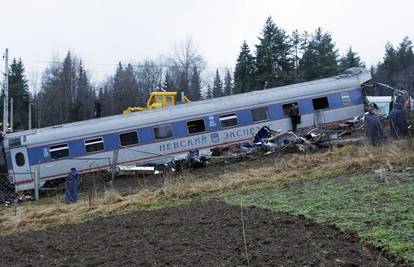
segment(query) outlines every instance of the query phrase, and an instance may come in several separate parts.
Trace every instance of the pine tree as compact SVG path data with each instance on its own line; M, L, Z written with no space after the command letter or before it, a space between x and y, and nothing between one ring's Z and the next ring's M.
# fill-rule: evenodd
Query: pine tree
M226 74L224 80L224 95L228 96L232 94L232 78L230 72L231 71L227 69Z
M190 83L190 94L189 96L191 100L196 101L200 99L201 97L201 81L199 72L197 67L195 66L194 65Z
M307 46L304 52L301 62L300 66L303 73L304 79L309 80L332 76L337 74L338 70L338 52L333 41L330 33L323 33L321 28L318 28L312 37Z
M341 57L339 61L339 72L342 72L349 68L354 67L365 67L365 65L361 60L358 54L352 50L352 47L349 47L349 48L344 56Z
M10 64L9 81L9 98L13 98L13 130L21 130L28 129L28 108L30 97L28 82L25 76L25 69L21 59L17 60L13 59L11 66ZM3 103L0 104L3 105Z
M217 68L215 77L214 79L212 92L214 98L223 96L223 86L218 69Z
M414 59L413 46L411 40L406 36L396 50L391 43L387 42L385 49L385 54L383 62L379 64L376 69L375 76L375 81L386 83L394 87L399 88L409 89L414 87Z
M255 85L254 72L255 74L254 59L251 53L249 47L245 40L241 47L241 51L238 57L234 73L234 88L233 93L235 94L248 92L254 90Z
M130 63L125 66L124 67L120 61L113 77L109 81L108 87L112 93L114 101L111 110L111 114L120 114L124 110L129 107L141 106L145 104L148 95L138 89L139 87L137 78L133 67Z
M61 123L66 123L70 122L75 121L74 103L75 98L73 97L76 95L75 90L75 76L74 63L69 50L63 62L63 67L62 69L60 83L61 83L62 95L63 95L60 115Z
M400 69L406 69L414 64L414 60L413 45L411 40L406 36L405 36L403 40L399 45L397 53L397 56L399 60L400 64Z
M284 30L276 26L271 17L269 17L266 22L260 38L259 36L260 44L256 46L256 70L257 88L262 89L265 87L274 87L284 85L290 83L294 80L294 61L292 57L291 50L292 45L288 36Z
M36 109L39 127L59 124L92 118L93 104L95 97L94 90L88 79L86 70L82 62L68 52L63 62L51 64L44 72L42 80L42 84L40 92L35 96L37 105Z
M294 78L295 82L301 82L304 80L303 77L303 73L301 72L300 63L304 52L306 47L307 47L309 40L309 35L307 31L306 31L301 34L298 30L294 30L296 31L293 31L290 38L291 38L292 50L294 65L295 76Z
M124 69L123 82L122 82L124 93L125 99L123 99L121 109L119 112L120 113L125 109L131 106L136 106L140 105L145 104L148 96L148 92L143 92L137 89L139 88L137 79L135 71L133 66L129 63ZM154 90L156 85L151 83L151 89L148 88L148 90Z
M210 84L207 84L207 88L206 97L207 99L211 99L215 96L213 96L212 88Z
M293 57L295 72L296 77L298 74L299 65L301 46L301 42L302 42L300 34L298 30L296 30L292 32L291 37L291 41L293 52Z
M77 88L76 87L75 108L75 116L74 121L84 120L92 118L93 113L95 96L92 88L89 82L86 71L83 65L82 61L80 61L77 70L76 84Z
M124 68L121 62L119 62L114 75L112 79L108 82L112 83L107 88L108 92L109 90L113 96L113 101L114 99L113 107L109 110L111 110L111 115L120 112L125 104L126 103L122 103L126 97L125 88L124 90L123 86Z
M162 84L161 88L166 91L174 91L173 82L171 78L171 76L170 71L167 71L165 75L164 80Z

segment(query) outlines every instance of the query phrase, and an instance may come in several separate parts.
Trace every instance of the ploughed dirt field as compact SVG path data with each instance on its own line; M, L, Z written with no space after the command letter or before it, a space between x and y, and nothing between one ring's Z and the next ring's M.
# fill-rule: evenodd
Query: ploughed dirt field
M240 207L218 202L207 203L196 203L175 208L168 208L152 211L141 211L110 217L75 225L68 225L41 231L13 235L0 238L0 266L247 266ZM272 213L268 210L256 208L243 208L248 259L250 266L397 266L382 256L380 252L361 245L352 235L342 233L331 226L319 225L307 219L287 214Z

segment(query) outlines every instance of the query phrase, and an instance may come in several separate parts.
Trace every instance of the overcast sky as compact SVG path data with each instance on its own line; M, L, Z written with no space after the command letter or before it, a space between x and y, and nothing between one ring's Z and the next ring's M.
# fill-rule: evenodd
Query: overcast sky
M211 69L225 67L233 68L243 40L247 40L250 47L257 43L257 38L268 16L272 16L276 24L290 33L295 29L313 31L320 26L325 30L331 32L341 54L351 45L368 65L375 64L384 56L384 46L388 40L396 46L406 35L414 41L414 2L409 0L302 0L146 0L0 0L1 25L0 46L1 53L7 46L11 57L21 57L30 77L36 72L40 74L48 64L30 61L51 61L54 55L62 59L69 49L82 59L91 73L92 79L96 82L113 73L115 66L102 64L115 64L120 61L137 61L171 53L175 44L191 38ZM2 62L0 70L5 70Z

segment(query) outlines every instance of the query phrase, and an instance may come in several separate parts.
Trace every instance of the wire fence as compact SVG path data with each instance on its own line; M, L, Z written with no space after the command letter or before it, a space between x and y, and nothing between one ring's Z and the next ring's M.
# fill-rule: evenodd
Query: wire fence
M128 176L135 178L123 182L119 185L114 185L118 172L118 158L119 150L115 150L110 157L67 158L65 164L58 166L62 171L60 176L54 177L51 174L50 167L40 160L37 165L33 166L30 173L0 173L0 207L5 207L22 202L36 200L47 197L56 196L61 196L63 201L63 197L68 176L71 168L77 166L77 171L80 175L78 190L82 196L83 200L87 199L88 206L93 207L96 199L99 194L103 194L107 191L111 191L115 186L119 186L124 193L134 193L147 184L147 180L138 178L144 178L148 174L143 174L138 171L129 172ZM126 151L139 154L146 154L158 157L163 158L165 165L161 163L162 170L156 171L154 166L154 173L159 173L158 177L164 177L175 170L174 157L165 157L165 155L131 148L125 148ZM31 181L26 184L30 189L19 191L15 189L23 188L19 185L16 186L11 182L10 174L15 180L17 176L31 177ZM72 160L73 164L67 163Z
M117 158L116 156L117 150L112 157L82 158L70 158L66 159L74 162L74 164L69 164L67 169L62 169L61 175L52 176L48 167L43 164L40 160L37 165L32 167L32 172L18 173L14 172L10 173L0 173L0 206L8 206L12 204L30 200L37 200L42 197L63 193L65 188L65 182L72 167L81 166L78 170L80 174L79 190L83 192L91 188L90 194L95 191L97 181L105 187L110 187L116 175L116 164ZM29 176L31 180L26 183L24 188L20 185L14 185L11 177L25 177L26 181ZM22 188L24 189L29 188L29 190L18 190Z

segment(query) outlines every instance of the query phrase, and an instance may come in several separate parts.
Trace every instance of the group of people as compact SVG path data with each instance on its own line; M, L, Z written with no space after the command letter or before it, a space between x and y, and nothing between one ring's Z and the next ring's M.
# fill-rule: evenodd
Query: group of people
M390 133L393 137L398 139L402 138L407 137L409 133L404 101L398 99L393 103L392 110L389 114L389 119ZM368 104L368 114L365 115L365 119L364 123L365 133L369 144L374 145L378 145L384 142L386 137L384 133L382 124L378 116L375 112L375 106L372 104Z

